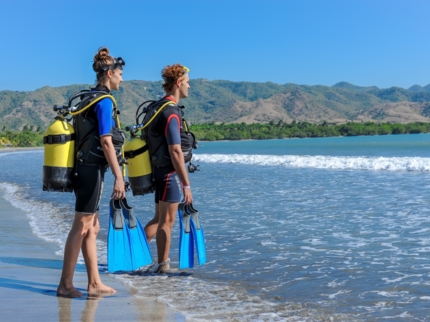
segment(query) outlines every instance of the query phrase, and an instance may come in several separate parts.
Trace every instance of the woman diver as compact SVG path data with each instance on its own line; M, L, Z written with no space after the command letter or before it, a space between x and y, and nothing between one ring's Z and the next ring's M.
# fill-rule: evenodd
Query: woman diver
M119 129L119 124L115 123L116 111L111 98L104 98L83 112L75 117L77 156L75 174L73 181L73 187L76 198L74 220L65 245L64 254L64 260L61 278L57 291L57 296L74 297L81 297L82 293L74 287L73 282L74 271L81 249L84 258L88 277L88 284L87 288L88 294L109 293L117 292L112 288L103 284L99 274L97 260L96 238L100 227L98 210L104 182L104 174L109 166L115 178L112 195L115 200L125 198L125 184L118 158L118 154L124 141L123 135ZM122 81L122 70L125 63L122 59L110 56L108 48L100 48L94 58L93 69L96 73L97 81L96 87L92 88L92 92L102 92L108 95L112 89L117 91Z

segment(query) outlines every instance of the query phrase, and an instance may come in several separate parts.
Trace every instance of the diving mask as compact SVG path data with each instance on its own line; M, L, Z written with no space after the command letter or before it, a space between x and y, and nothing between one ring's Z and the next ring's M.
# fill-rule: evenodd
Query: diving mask
M120 57L116 58L114 58L114 63L112 64L101 67L101 70L105 71L112 70L117 68L121 70L123 70L123 68L125 65L125 61Z

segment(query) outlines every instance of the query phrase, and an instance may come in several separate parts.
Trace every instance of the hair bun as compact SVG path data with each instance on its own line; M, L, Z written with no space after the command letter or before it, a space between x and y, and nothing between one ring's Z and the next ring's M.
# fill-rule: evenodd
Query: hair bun
M98 50L98 51L94 57L93 66L93 70L97 73L100 69L100 67L111 63L112 61L113 63L113 59L110 55L109 57L109 51L107 47L100 47Z
M109 52L108 48L104 47L100 47L98 51L94 58L94 61L98 61L102 60L102 61L109 57Z

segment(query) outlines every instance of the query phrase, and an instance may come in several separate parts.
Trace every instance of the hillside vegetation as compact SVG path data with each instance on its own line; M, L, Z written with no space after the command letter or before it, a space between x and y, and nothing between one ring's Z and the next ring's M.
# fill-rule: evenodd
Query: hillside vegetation
M251 124L241 123L220 123L222 124L209 123L195 124L191 126L191 130L195 135L198 141L235 140L254 139L273 139L296 138L343 136L374 135L401 134L413 134L426 133L430 132L430 123L426 123L418 122L405 124L393 123L375 123L371 122L359 123L349 122L345 124L334 125L330 125L326 122L319 124L313 124L306 122L298 122L294 121L288 124L281 121L277 123L271 121L268 123L255 123ZM0 132L0 147L33 147L42 146L44 133L43 135L40 128L36 129L31 126L29 127L25 126L22 131L11 131L4 128Z
M331 86L313 86L290 84L235 82L221 80L213 81L202 79L191 80L190 97L180 102L186 106L185 110L187 119L191 124L216 123L265 123L282 121L284 123L298 122L340 124L351 122L399 123L430 122L430 85L423 87L415 85L408 89L394 87L386 89L380 89L376 87L360 87L344 82ZM56 116L51 107L55 104L65 104L72 94L82 89L88 89L91 85L72 85L53 88L47 86L32 92L0 91L0 127L12 131L22 131L24 126L44 129ZM146 100L160 98L163 94L161 82L135 81L128 81L123 83L120 89L113 93L121 110L121 122L125 125L134 123L135 112L138 105Z

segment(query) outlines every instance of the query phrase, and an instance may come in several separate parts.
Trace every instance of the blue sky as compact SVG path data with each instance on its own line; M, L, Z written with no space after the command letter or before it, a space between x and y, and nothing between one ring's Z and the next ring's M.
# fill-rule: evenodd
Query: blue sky
M430 83L430 0L279 0L184 0L180 1L162 0L111 1L55 0L0 0L2 15L0 22L2 72L0 74L0 90L30 91L47 85L54 87L73 84L92 84L95 77L91 67L93 57L99 46L107 46L113 55L123 57L126 62L123 80L160 80L160 71L166 65L179 62L191 68L190 77L217 80L287 83L330 86L340 81L346 81L359 86L377 86L381 88L396 86L407 88L415 84L424 86Z

